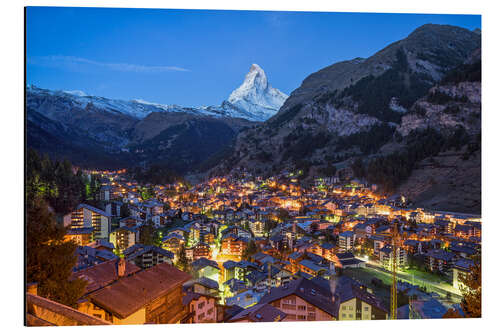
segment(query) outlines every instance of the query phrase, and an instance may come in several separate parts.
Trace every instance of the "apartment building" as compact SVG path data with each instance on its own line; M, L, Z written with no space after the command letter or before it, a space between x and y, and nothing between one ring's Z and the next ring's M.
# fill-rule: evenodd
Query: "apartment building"
M110 215L104 211L95 207L85 204L81 204L77 206L75 210L64 216L63 221L65 226L71 229L93 228L92 236L93 240L98 239L108 239L110 228Z

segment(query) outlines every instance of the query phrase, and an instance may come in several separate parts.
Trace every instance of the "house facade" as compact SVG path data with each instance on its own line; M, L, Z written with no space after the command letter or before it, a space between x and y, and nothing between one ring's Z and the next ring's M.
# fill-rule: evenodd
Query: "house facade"
M74 211L64 216L63 220L64 222L64 226L69 227L70 229L93 228L92 236L93 240L98 239L103 239L107 240L109 235L110 227L110 218L109 214L104 211L92 206L85 204L80 204Z

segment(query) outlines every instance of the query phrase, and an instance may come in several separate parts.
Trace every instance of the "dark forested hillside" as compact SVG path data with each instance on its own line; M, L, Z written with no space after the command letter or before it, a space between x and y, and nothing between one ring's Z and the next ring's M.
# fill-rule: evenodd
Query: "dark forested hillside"
M181 124L169 127L161 132L153 138L136 145L132 145L130 148L140 160L146 161L150 164L165 164L177 172L182 173L186 170L192 170L208 159L211 156L225 149L227 146L237 134L232 127L222 122L208 118L200 118L198 119L192 119Z

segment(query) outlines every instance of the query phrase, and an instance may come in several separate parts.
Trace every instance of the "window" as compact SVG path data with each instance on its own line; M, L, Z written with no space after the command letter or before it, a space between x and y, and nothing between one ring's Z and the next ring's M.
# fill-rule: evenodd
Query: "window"
M364 311L369 311L369 307L367 306L365 306L364 309Z
M198 309L202 309L204 307L205 303L206 302L202 302L198 304Z
M342 306L342 310L346 310L346 306Z
M346 316L346 314L344 312L342 315L342 318L345 318Z
M306 306L299 305L298 308L298 310L303 311L307 310L306 309Z
M353 307L351 306L349 306L349 310L352 311L353 309Z
M349 314L349 318L353 318L353 314L351 314L353 313Z
M298 319L301 320L305 320L306 318L306 316L304 315L298 315Z

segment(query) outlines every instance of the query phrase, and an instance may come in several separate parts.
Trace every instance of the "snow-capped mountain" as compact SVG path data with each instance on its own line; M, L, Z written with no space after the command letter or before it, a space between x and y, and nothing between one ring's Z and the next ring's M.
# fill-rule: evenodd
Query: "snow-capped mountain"
M141 99L136 99L128 101L88 95L80 90L65 91L42 89L30 84L27 88L28 95L41 97L46 96L58 97L70 108L76 108L93 110L97 109L114 113L119 113L139 119L143 119L153 112L177 112L214 117L242 118L252 121L265 121L277 112L288 96L269 85L264 71L257 65L253 64L242 85L231 93L230 97L219 106L186 107L177 105L167 105L145 101ZM43 111L43 106L40 110L37 106L38 111Z
M110 99L105 97L93 96L88 95L81 91L66 91L52 90L39 88L30 84L27 88L28 103L33 102L44 101L43 97L57 97L60 102L65 104L68 110L75 108L104 111L126 115L141 120L153 112L180 112L210 115L209 112L204 112L195 108L186 108L175 105L164 105L156 103L152 103L137 99L128 101L116 99ZM34 105L38 112L45 112L42 104L41 108Z
M269 83L266 75L263 69L258 64L252 64L250 70L245 77L245 79L241 86L234 90L229 97L228 102L237 108L245 111L253 116L255 120L264 121L268 119L278 112L279 108L283 105L288 96L277 89L272 87Z

